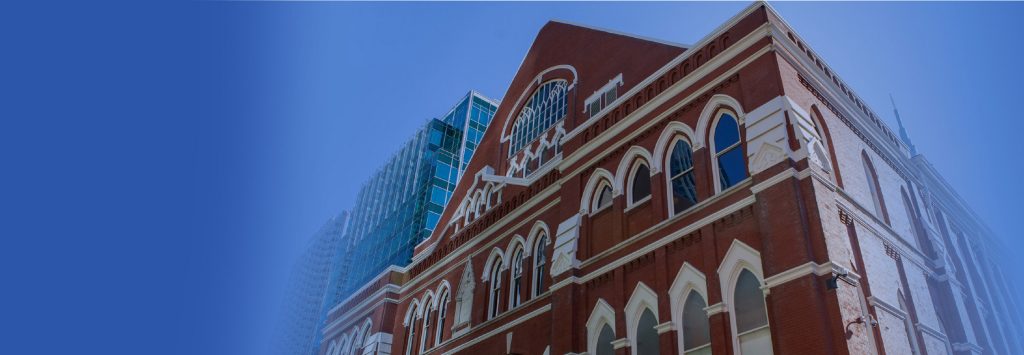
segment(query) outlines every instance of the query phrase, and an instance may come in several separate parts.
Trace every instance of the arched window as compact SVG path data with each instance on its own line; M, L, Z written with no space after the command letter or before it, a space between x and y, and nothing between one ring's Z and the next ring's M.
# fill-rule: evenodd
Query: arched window
M448 307L450 296L449 298L449 293L446 289L441 297L438 304L438 319L436 329L436 334L434 338L434 345L440 344L443 338L444 328L446 324Z
M637 165L632 175L630 190L630 198L631 204L637 203L650 196L651 192L650 177L650 170L646 163L639 162Z
M431 337L432 332L431 331L432 322L431 322L433 310L431 306L431 301L433 301L429 298L425 298L423 306L423 320L422 325L423 329L419 340L420 344L420 353L424 352L429 349L431 344L429 340Z
M865 151L862 151L862 159L869 191L870 191L874 209L876 216L884 220L885 224L890 224L889 218L886 212L885 203L884 199L876 171L871 160Z
M521 304L522 296L521 298L523 263L523 250L521 247L513 253L512 264L512 270L510 290L510 304L509 309L515 308Z
M610 186L606 183L599 187L599 192L594 199L592 208L591 209L592 212L596 212L602 209L611 205L613 196L612 190Z
M615 355L615 350L612 343L615 339L615 334L611 327L606 323L602 328L597 341L596 355Z
M672 193L672 214L675 215L691 207L697 203L692 156L692 150L689 144L682 139L678 139L673 146L669 160L669 182Z
M405 355L412 355L414 347L413 344L416 337L416 330L415 321L417 317L417 309L416 305L412 305L410 309L408 318L406 324L406 334L407 334Z
M556 123L565 117L567 110L567 97L568 81L559 79L546 82L536 89L524 105L516 119L511 131L509 155L510 157L517 153Z
M534 297L546 291L544 281L545 271L547 260L547 237L545 233L538 234L538 240L534 252L534 262L533 281L534 285L533 292Z
M501 282L501 260L497 258L494 262L490 271L490 306L488 315L488 319L493 318L499 314L500 304Z
M735 118L729 113L723 111L720 115L714 130L714 150L718 173L719 190L723 191L733 186L747 178L747 169L745 161L744 150L741 143L739 127Z
M652 313L650 309L645 309L639 318L637 330L637 349L635 354L640 355L659 355L660 349L659 336L655 327L658 323L656 316Z
M355 355L359 354L361 355L361 350L363 346L363 338L362 334L354 334L354 337L352 345L349 354L351 355Z
M772 354L772 350L769 326L763 292L760 287L760 283L757 277L747 269L743 269L737 279L734 292L734 314L736 325L736 333L740 348L740 353L745 355L758 354Z
M706 302L698 292L691 290L684 303L682 318L682 326L684 355L711 355L711 351L709 325L708 317L704 308L706 308Z
M371 327L368 325L363 331L361 339L359 343L359 348L355 349L358 351L354 355L363 355L363 349L369 345Z

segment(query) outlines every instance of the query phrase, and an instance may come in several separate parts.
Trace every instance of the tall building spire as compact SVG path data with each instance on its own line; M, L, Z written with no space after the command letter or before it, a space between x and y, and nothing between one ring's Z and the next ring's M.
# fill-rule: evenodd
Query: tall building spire
M918 154L916 148L912 142L903 124L899 114L892 94L890 94L890 99L892 103L895 116L899 127L899 131L900 137L903 142L908 148L912 157Z

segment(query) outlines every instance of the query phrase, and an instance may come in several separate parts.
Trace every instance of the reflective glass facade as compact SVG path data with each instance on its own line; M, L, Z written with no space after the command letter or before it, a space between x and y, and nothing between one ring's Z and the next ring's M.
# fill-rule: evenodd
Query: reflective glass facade
M352 219L332 272L330 291L327 297L327 309L341 301L390 265L406 266L410 261L414 247L429 235L437 224L444 207L451 198L457 182L464 172L497 108L497 103L474 92L470 92L441 119L432 119L422 128L373 176L363 186L352 209Z

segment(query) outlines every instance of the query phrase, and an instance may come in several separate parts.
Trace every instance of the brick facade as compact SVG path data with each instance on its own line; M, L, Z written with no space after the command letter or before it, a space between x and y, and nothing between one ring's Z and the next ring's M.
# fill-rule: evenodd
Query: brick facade
M998 249L991 235L921 155L915 156L767 5L756 2L691 48L552 21L541 30L518 72L433 235L419 246L409 268L392 268L330 311L320 354L581 354L595 351L597 333L607 323L614 332L613 346L617 355L637 354L641 313L653 313L660 354L682 354L682 298L692 289L705 300L711 351L716 354L741 353L747 341L738 339L734 293L741 272L755 275L763 293L769 341L745 353L768 350L776 354L1024 354L1019 334L1021 316L998 270ZM510 152L509 134L529 95L551 79L568 82L566 116L520 152ZM720 185L713 131L723 111L737 118L748 178L724 190ZM691 145L696 205L674 214L668 173L669 146L679 138ZM618 97L597 115L590 115L583 103L621 74ZM650 167L650 198L629 202L637 163ZM510 296L516 253L523 256L521 303L516 306ZM561 150L521 177L516 170L552 150L558 141ZM592 208L603 185L613 190L610 207ZM493 267L499 268L499 301L492 301ZM544 253L544 272L534 272L538 249ZM827 286L840 273L837 290Z

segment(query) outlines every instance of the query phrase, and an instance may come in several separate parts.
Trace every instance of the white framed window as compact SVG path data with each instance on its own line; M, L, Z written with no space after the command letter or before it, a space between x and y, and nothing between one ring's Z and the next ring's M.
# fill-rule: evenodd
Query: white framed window
M616 339L615 330L615 311L607 302L602 299L598 299L586 323L587 331L587 353L597 355L615 355L615 350L612 344Z
M429 340L431 337L432 315L434 308L432 305L433 298L429 295L424 298L423 304L422 329L421 335L419 341L420 342L419 347L421 353L429 350L431 345Z
M538 236L533 255L534 260L533 275L533 296L535 297L546 291L544 280L547 264L547 247L548 241L546 232L541 232Z
M736 334L739 344L740 354L748 355L772 354L772 346L766 307L760 281L749 269L743 269L738 276L735 284L733 302L733 315L735 322Z
M592 213L595 213L606 208L610 207L613 201L613 191L610 184L607 182L603 182L597 189L593 200L591 209Z
M448 290L445 290L442 295L439 299L437 320L436 333L434 337L434 346L440 344L443 339L444 328L447 323L447 317L448 307L450 299L450 294Z
M718 112L712 138L715 170L717 175L716 184L718 191L724 191L744 180L748 177L745 153L742 144L741 135L735 113L723 109Z
M522 288L523 264L524 252L521 245L513 252L510 279L510 295L509 310L519 306L522 301L522 297L521 292Z
M497 259L491 266L491 270L489 270L490 294L488 317L488 319L494 318L500 313L501 277L501 273L502 263L501 259Z
M683 355L708 355L712 354L711 350L710 333L710 327L707 312L704 310L707 306L706 302L702 296L695 290L691 290L687 296L683 304L681 333L682 331L683 347Z
M692 149L688 142L681 136L677 136L674 140L667 156L667 173L669 191L671 191L670 198L670 211L673 216L682 212L695 205L698 201L696 193L696 187L694 175L694 166L692 156Z
M632 206L644 201L651 196L651 171L647 162L640 159L638 159L634 164L630 174L630 178L627 191L628 191L627 201L629 201L629 205Z

